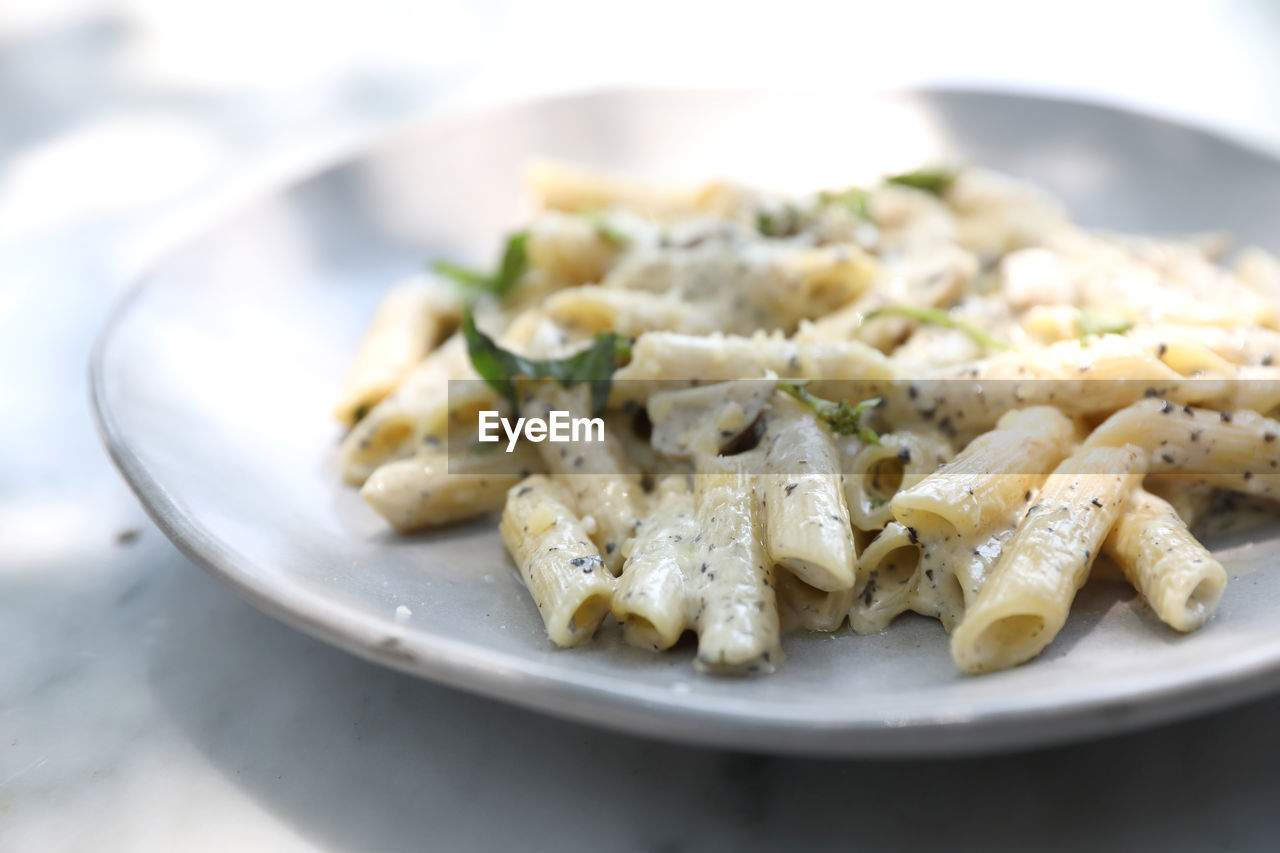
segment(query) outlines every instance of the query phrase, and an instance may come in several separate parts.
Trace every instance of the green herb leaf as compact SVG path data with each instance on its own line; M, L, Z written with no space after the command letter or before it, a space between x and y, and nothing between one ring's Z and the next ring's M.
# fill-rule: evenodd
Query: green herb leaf
M865 443L879 445L879 438L875 431L861 423L863 413L881 404L881 398L872 398L851 406L847 400L831 401L815 396L806 390L805 381L785 380L779 382L778 387L804 404L835 433L841 435L855 435Z
M898 316L912 319L925 324L942 326L960 331L982 346L996 350L1011 350L1012 345L989 334L980 328L954 318L946 311L940 309L922 306L887 306L868 313L864 318L864 322L885 316Z
M781 238L794 235L799 230L800 222L800 212L790 204L786 204L775 210L758 210L756 216L756 227L761 234L767 237Z
M431 267L433 271L451 279L462 287L466 301L473 302L486 293L502 298L507 297L528 268L527 245L530 234L526 231L519 231L508 237L498 270L493 273L484 273L459 266L446 261L436 261Z
M871 498L870 505L871 509L877 509L884 506L889 502L887 498L879 497Z
M529 359L506 350L476 327L473 315L469 311L464 315L462 327L471 361L477 372L491 388L516 405L515 378L520 377L535 379L553 378L566 388L582 382L591 382L592 415L599 415L607 402L613 373L616 363L630 354L630 339L614 333L600 333L589 347L571 356L557 360L543 360Z
M924 191L940 197L946 194L954 181L956 175L953 170L942 168L932 168L919 170L890 176L885 179L886 183L910 187Z
M630 238L624 233L615 228L600 211L596 210L583 211L582 216L592 225L598 237L614 248L623 248L629 244Z
M819 201L823 204L839 203L846 207L855 218L868 221L871 219L869 207L869 195L867 191L857 187L852 187L841 192L825 191L819 194Z
M1080 340L1083 342L1092 335L1115 334L1122 334L1133 328L1134 322L1114 317L1109 317L1087 309L1083 309L1077 314L1076 323Z

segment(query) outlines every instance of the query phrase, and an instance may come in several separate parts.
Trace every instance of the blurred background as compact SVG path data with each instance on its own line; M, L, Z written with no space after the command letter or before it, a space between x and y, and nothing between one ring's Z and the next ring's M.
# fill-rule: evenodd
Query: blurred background
M512 846L577 822L640 849L676 850L699 839L735 839L738 849L769 849L776 837L834 840L844 831L796 791L810 785L863 797L885 820L868 829L870 838L936 840L938 827L913 821L911 804L858 785L867 768L736 756L648 744L537 717L388 673L321 645L263 617L188 564L147 521L100 449L87 408L85 373L90 347L112 304L158 252L243 199L305 171L400 122L436 111L551 92L616 85L877 88L926 83L1046 92L1105 101L1193 122L1280 154L1280 3L1257 0L1146 2L742 2L527 0L3 0L0 4L0 407L0 802L0 850L419 849L436 841ZM1275 785L1265 761L1278 704L1274 700L1199 721L1098 745L983 761L877 766L873 776L931 802L960 785L988 801L1014 802L1005 842L1045 842L1041 827L1057 823L1064 844L1084 832L1203 850L1210 827L1190 814L1217 815L1226 827L1211 837L1227 847L1267 843ZM981 838L962 795L933 813ZM618 791L618 804L587 820L571 803ZM1086 778L1108 800L1083 824L1070 816L1100 805L1067 778ZM1195 800L1175 781L1190 770L1210 781ZM1164 800L1154 807L1128 783ZM617 756L612 773L598 759Z

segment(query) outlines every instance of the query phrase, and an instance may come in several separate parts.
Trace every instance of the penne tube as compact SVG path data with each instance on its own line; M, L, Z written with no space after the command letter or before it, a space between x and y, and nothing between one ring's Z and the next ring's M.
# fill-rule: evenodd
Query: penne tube
M582 216L548 212L529 229L527 244L528 267L554 286L572 286L589 284L601 281L620 256L620 247L601 233L599 228Z
M1186 325L1160 325L1135 330L1126 334L1126 338L1141 342L1162 357L1167 354L1169 340L1192 342L1204 347L1231 364L1242 366L1264 366L1274 363L1280 363L1280 331L1254 326L1237 326L1233 327Z
M814 588L786 570L779 570L776 575L776 589L779 605L779 611L784 632L797 628L828 633L838 630L849 616L856 597L856 591L852 588L836 591L825 591Z
M1189 481L1265 497L1280 497L1280 422L1247 410L1217 411L1174 405L1167 401L1149 398L1117 412L1096 428L1087 439L1086 446L1096 447L1132 444L1141 447L1149 458L1150 471L1154 474L1174 474Z
M673 295L590 285L563 290L548 298L543 306L548 318L560 328L573 336L592 336L600 332L612 331L631 338L648 332L669 330L693 334L705 334L715 329L717 321L713 315Z
M699 532L694 519L693 499L684 476L672 476L664 479L658 486L655 507L641 523L626 556L613 600L612 614L622 626L624 638L633 645L661 651L674 645L684 631L692 625L689 610L690 595L686 578L693 560L694 538Z
M785 393L776 392L766 418L761 496L769 560L787 569L806 584L827 592L853 589L856 554L851 524L839 472L839 459L830 433L819 423L813 413Z
M883 391L895 372L883 354L863 344L852 341L797 343L780 336L761 333L753 336L696 336L665 332L651 332L640 336L633 345L631 360L628 365L616 371L612 403L635 402L643 403L656 391L687 386L694 382L713 382L764 377L770 373L779 377L812 379L809 390L821 397L833 391L840 397L869 398Z
M1001 521L1027 504L1030 490L1037 488L1049 471L1068 454L1075 438L1075 425L1054 408L1035 407L1011 412L1002 417L994 430L977 438L952 460L912 487L895 495L890 503L894 518L920 535L930 537L977 534L994 519Z
M692 587L698 603L694 622L699 638L695 665L705 671L731 673L770 671L780 660L780 627L773 578L773 565L765 551L763 526L747 466L739 457L718 458L704 457L699 460L694 480L695 522L699 532L695 536L694 560L698 570L691 572Z
M426 282L419 281L400 285L392 289L382 300L358 350L335 412L336 419L351 427L398 387L408 374L457 324L460 318L460 306L457 298Z
M392 462L376 469L361 488L361 496L399 531L405 532L450 524L501 510L509 489L525 477L543 469L542 461L530 447L521 443L511 455L495 450L426 450L413 457Z
M1062 462L1047 479L1037 499L1010 538L979 595L951 635L951 654L957 666L965 672L975 673L1011 667L1037 656L1061 630L1076 592L1086 579L1101 545L1144 475L1145 457L1141 449L1130 445L1119 447L1091 447L1082 449Z
M1190 533L1187 525L1170 503L1143 489L1135 489L1102 550L1119 565L1125 576L1141 594L1162 621L1179 631L1191 631L1203 625L1214 612L1226 586L1227 576L1223 566Z
M584 436L578 441L538 443L537 448L546 468L569 494L592 539L602 551L607 569L615 575L621 570L624 545L635 533L643 503L641 475L627 459L622 444L605 425L602 431L604 440L596 441L593 436ZM570 417L583 417L588 411L585 385L567 389L555 382L523 383L520 410L522 416L548 418L552 410L567 411Z
M891 522L861 552L858 562L858 576L853 603L849 613L850 625L857 634L869 634L884 630L896 616L910 609L911 600L919 577L920 563L920 547L901 523Z
M842 457L843 485L851 520L855 528L868 531L883 529L893 518L890 501L898 492L912 487L952 458L952 450L947 442L939 436L928 431L903 431L879 435L879 444L865 444L850 436L836 443Z
M392 460L412 455L421 446L442 446L448 436L449 408L449 379L478 379L471 365L465 343L460 334L456 334L412 369L399 387L358 422L343 440L340 450L340 462L344 479L351 485L361 485L376 468ZM472 383L492 404L488 408L498 408L497 397L479 382Z
M589 540L581 522L569 506L570 498L558 485L544 475L533 475L510 489L499 530L543 619L549 637L557 646L568 647L578 645L590 639L610 610L616 580L605 568L599 552Z
M1038 407L1006 413L995 429L976 438L956 458L910 488L897 494L889 503L894 516L920 545L920 570L910 601L911 610L940 620L948 632L956 626L986 580L988 572L1021 513L1054 466L1069 454L1075 438L1075 425L1054 408Z

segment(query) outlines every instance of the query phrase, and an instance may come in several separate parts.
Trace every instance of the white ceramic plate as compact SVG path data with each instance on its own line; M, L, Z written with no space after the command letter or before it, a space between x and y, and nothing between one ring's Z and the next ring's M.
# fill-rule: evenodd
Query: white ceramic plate
M394 536L337 476L334 455L338 432L329 415L338 384L379 293L434 254L484 261L521 214L518 174L527 156L549 155L674 181L728 176L785 188L841 185L936 161L984 163L1036 181L1059 193L1087 224L1153 231L1229 228L1248 241L1280 247L1280 164L1199 131L1098 106L995 94L926 91L877 97L689 92L614 92L529 103L408 128L345 163L264 199L169 256L123 304L101 339L92 370L94 402L110 453L158 524L189 556L266 611L312 634L377 662L468 690L592 724L697 743L766 751L861 755L976 751L1058 741L1149 724L1255 696L1280 684L1280 574L1257 570L1280 554L1269 532L1220 551L1233 577L1217 620L1193 637L1176 636L1119 585L1090 586L1079 598L1067 627L1042 657L1019 669L975 678L957 675L938 624L907 617L878 637L799 635L786 638L787 664L769 677L733 680L694 673L688 652L657 656L624 647L610 627L594 645L566 652L553 649L489 522L413 537ZM394 619L398 604L413 611L405 623Z

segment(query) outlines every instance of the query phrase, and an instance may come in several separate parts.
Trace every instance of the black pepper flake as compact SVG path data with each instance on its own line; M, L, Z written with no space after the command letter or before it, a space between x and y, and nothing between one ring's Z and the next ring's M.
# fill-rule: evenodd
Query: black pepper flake
M533 486L524 486L518 491L516 496L519 497L523 496L533 491Z
M616 544L612 542L608 542L610 543L606 543L605 549L607 554L612 554L616 548Z
M602 565L603 561L601 557L597 555L588 555L574 558L569 561L571 565L583 569L583 573L591 573L596 565Z
M1191 442L1197 442L1202 434L1203 430L1193 430L1189 437Z
M907 527L907 531L909 539L912 544L919 544L919 540L917 532L914 527Z
M1224 411L1220 413L1220 421L1229 423L1233 420L1230 412Z
M1157 351L1157 357L1162 358L1166 353L1168 348L1166 344L1162 342L1158 344Z
M1192 408L1188 405L1183 405L1183 411L1188 417L1193 416L1193 412Z
M933 569L926 569L925 574L928 580L931 581L933 580Z
M1158 390L1152 387L1148 387L1144 393L1144 397L1149 398L1154 398L1158 396Z
M798 485L798 483L793 483L785 486L785 493L789 496L792 492Z
M1038 503L1028 508L1027 515L1029 515L1040 509L1042 505Z
M904 464L909 464L911 460L911 453L909 448L903 447L897 452L897 458Z
M937 424L939 430L945 435L949 437L954 437L956 433L956 429L950 417L943 417Z
M1031 490L1027 490L1024 494L1024 501L1030 501L1032 494Z
M704 562L703 564L702 562L700 569L700 573L706 573L708 569L708 564Z
M1267 353L1261 358L1260 362L1261 366L1271 366L1273 362L1273 356L1271 353Z
M1168 414L1172 411L1173 407L1169 401L1166 400L1161 403L1160 412L1163 414Z
M918 388L914 385L909 385L907 391L909 399L913 400L917 398L919 393Z
M1251 480L1253 477L1253 472L1245 472L1243 476L1246 481Z
M1161 454L1161 459L1167 464L1173 464L1174 460L1172 454L1166 452Z
M1102 509L1103 505L1096 497L1090 500L1091 504Z

